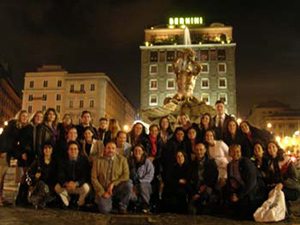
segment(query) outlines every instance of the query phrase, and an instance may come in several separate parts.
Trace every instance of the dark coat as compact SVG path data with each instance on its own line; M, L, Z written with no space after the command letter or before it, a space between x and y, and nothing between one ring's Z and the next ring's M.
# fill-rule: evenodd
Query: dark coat
M83 140L84 138L84 133L85 127L81 124L77 125L76 127L78 135L78 140ZM96 128L91 125L90 126L92 129L94 134L94 138L97 139L98 139L98 133Z
M78 182L79 186L81 186L90 179L89 165L87 159L84 157L79 155L76 161L73 162L69 160L62 160L59 162L58 171L58 183L62 186L67 182L71 181Z
M215 132L216 136L216 140L221 140L219 139L223 140L225 132L226 129L229 121L233 119L233 117L227 114L225 114L225 121L224 119L222 127L216 127L216 116L215 116L212 118L213 128Z
M53 146L54 147L56 143L58 137L49 126L44 123L43 123L37 126L37 155L40 156L42 155L43 149L44 144L49 143L51 143ZM54 141L55 139L55 143Z

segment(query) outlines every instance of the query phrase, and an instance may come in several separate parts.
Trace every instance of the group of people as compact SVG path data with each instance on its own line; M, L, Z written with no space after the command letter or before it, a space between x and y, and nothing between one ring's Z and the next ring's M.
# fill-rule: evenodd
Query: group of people
M6 127L1 135L0 158L0 204L5 204L3 197L3 182L11 157L18 159L18 166L22 169L23 173L16 202L17 205L33 204L37 209L59 200L62 207L96 205L100 213L109 213L115 210L123 214L131 210L144 213L155 212L167 212L197 214L216 214L225 208L226 212L246 218L252 217L253 213L267 198L269 191L274 188L284 191L286 202L297 200L300 194L300 186L295 165L274 140L270 133L252 126L248 121L242 121L239 125L234 117L225 114L225 105L221 100L215 103L216 116L212 117L207 113L202 116L200 124L191 123L187 114L181 114L177 124L171 124L167 116L160 118L159 124L151 124L148 135L145 126L139 122L134 124L130 132L121 131L117 119L100 118L98 129L92 125L92 114L88 111L82 111L80 125L73 124L70 115L66 114L59 124L57 112L52 108L47 109L45 113L38 111L28 121L28 113L22 109Z

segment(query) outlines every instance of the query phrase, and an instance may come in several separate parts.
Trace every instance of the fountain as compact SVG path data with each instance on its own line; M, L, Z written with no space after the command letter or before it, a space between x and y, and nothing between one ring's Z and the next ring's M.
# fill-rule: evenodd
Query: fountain
M142 110L141 109L140 113L142 120L148 123L158 123L160 117L164 116L168 116L172 123L176 123L178 115L185 113L190 116L191 122L200 123L201 116L205 113L210 113L213 117L216 111L210 106L193 95L193 91L198 77L201 70L201 64L195 61L195 52L190 48L191 44L190 34L187 26L184 31L184 44L185 48L178 50L178 54L173 64L173 68L176 75L177 94L172 97L165 98L163 106L152 109Z

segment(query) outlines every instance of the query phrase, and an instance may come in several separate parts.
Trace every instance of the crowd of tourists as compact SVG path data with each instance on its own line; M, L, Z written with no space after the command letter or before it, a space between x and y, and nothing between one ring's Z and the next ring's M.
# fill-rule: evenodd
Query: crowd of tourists
M130 132L126 132L120 129L117 119L100 118L97 129L91 122L93 117L89 111L82 111L81 124L73 124L71 116L66 113L58 124L58 115L54 108L49 108L44 112L36 111L29 120L27 111L22 110L5 127L0 140L0 205L6 204L3 194L5 175L12 158L17 159L17 165L22 171L16 205L27 207L33 205L36 209L54 205L65 208L88 209L96 209L101 213L159 213L163 212L216 215L221 212L232 216L237 215L243 218L251 218L256 209L268 198L268 193L273 189L282 190L287 204L298 199L300 194L300 186L295 165L279 146L268 131L256 128L245 120L238 124L235 118L225 113L225 105L221 100L215 103L216 116L212 117L207 113L203 115L199 124L190 122L187 114L180 114L177 124L171 124L167 116L160 118L159 124L151 124L147 133L143 122L134 123Z

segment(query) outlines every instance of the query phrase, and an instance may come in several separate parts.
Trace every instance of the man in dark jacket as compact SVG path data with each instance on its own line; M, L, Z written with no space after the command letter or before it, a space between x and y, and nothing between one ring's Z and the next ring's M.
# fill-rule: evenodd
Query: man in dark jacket
M58 169L58 182L55 187L55 191L61 198L65 206L69 206L70 197L69 194L79 194L79 199L77 203L78 206L83 206L85 202L85 198L89 192L90 188L87 182L89 174L88 170L89 168L88 161L83 157L79 155L79 144L75 141L73 141L68 144L68 160L66 161L64 160L60 162Z
M195 154L196 158L193 160L192 165L191 183L192 191L192 197L189 202L188 209L189 214L196 214L201 211L205 208L208 210L210 205L217 200L216 189L218 178L219 173L218 172L217 166L214 160L209 160L206 154L206 146L202 143L198 143L195 147Z

